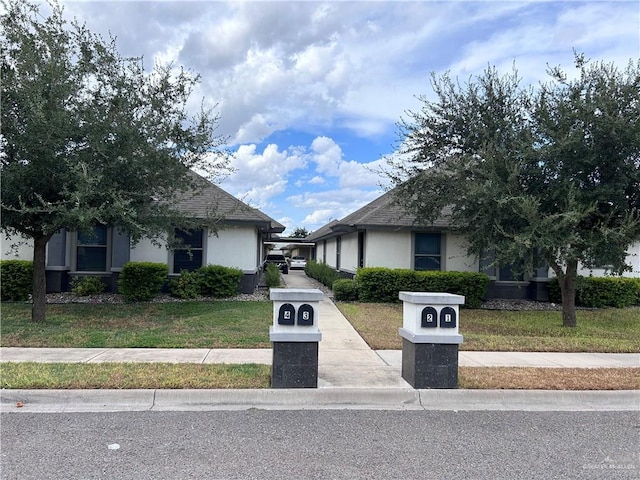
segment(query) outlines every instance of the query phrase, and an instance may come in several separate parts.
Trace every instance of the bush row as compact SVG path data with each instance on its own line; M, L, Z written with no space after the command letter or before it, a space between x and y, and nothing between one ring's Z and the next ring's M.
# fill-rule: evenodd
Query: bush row
M169 281L169 290L172 295L182 298L195 298L201 295L211 296L219 298L232 296L236 294L243 275L242 270L216 265L207 265L193 272L183 271L180 276ZM149 301L160 293L167 279L168 266L162 263L144 262L129 262L124 265L118 281L118 288L127 301ZM0 261L0 296L2 301L27 301L32 291L33 277L33 266L31 261L15 260ZM101 278L88 276L86 277L74 277L71 282L72 292L80 296L102 293L106 287Z
M400 291L427 292L442 292L463 295L465 296L465 306L469 308L478 308L484 298L489 280L485 274L477 273L461 272L419 271L404 269L372 268L360 268L354 281L339 280L333 284L335 300L350 300L357 299L363 302L399 302L398 295Z
M33 281L33 264L31 261L17 260L4 260L0 262L0 297L2 301L24 301L28 299L32 291Z
M236 294L243 275L242 270L218 265L208 265L191 272L187 271L182 271L179 277L175 278L170 281L169 288L171 295L181 298L195 298L201 295L210 296L217 298L224 298L233 296Z
M308 260L305 267L305 271L306 275L317 280L327 287L332 288L333 284L339 277L339 273L333 268L324 263L320 263L313 260Z
M579 276L576 281L576 305L588 308L599 308L612 307L621 308L636 305L640 305L640 279L616 277L585 277ZM561 293L558 280L555 278L549 282L549 294L551 302L561 303Z

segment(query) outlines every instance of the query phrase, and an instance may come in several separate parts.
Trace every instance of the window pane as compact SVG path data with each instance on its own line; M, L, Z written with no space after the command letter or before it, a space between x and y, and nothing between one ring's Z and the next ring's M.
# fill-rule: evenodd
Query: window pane
M79 246L77 250L77 271L98 271L102 272L106 271L106 265L107 251L106 247L95 247Z
M203 248L203 230L195 230L185 231L176 229L175 233L175 237L182 240L183 244L192 248Z
M93 233L78 233L78 245L107 245L107 227L104 225L98 225L93 228Z
M415 233L415 253L418 254L436 255L440 255L440 234L436 233Z
M173 269L174 273L179 273L183 270L193 271L202 266L202 250L193 250L189 251L183 250L176 250L174 253L174 267Z
M415 270L434 270L439 271L441 266L440 257L430 256L415 256Z
M499 272L498 281L523 281L523 274L514 274L513 270L513 264L503 266L499 268Z

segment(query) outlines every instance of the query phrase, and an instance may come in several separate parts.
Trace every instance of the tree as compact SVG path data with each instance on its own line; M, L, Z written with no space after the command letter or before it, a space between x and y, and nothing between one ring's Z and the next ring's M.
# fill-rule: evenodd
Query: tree
M640 237L640 62L631 62L623 72L611 64L587 62L582 55L575 55L577 77L571 79L559 68L549 69L551 80L537 87L522 87L516 71L501 77L493 67L462 85L447 75L431 78L436 100L432 102L421 96L422 110L408 113L408 118L398 124L404 161L389 161L392 168L387 172L397 189L397 201L417 216L419 223L428 224L441 215L449 216L451 223L468 238L468 253L481 256L493 251L497 265L518 264L523 273L531 273L536 266L549 266L558 278L562 294L563 326L576 326L575 293L578 263L590 267L607 264L615 274L625 270L626 248Z
M159 238L181 217L173 206L181 191L197 188L195 177L188 172L191 167L205 168L212 175L227 165L227 157L219 151L222 139L214 135L217 117L203 107L195 117L187 114L187 101L199 80L198 76L172 66L156 66L152 72L145 72L141 58L122 58L117 51L114 39L106 41L75 21L67 23L60 6L52 2L50 15L44 18L36 5L19 0L9 0L2 17L1 92L1 229L9 235L30 238L34 246L33 321L44 321L46 300L45 257L47 241L62 228L88 233L98 223L114 226L129 233L134 243L142 237Z
M292 234L288 237L293 238L306 238L309 234L310 232L304 227L296 227Z

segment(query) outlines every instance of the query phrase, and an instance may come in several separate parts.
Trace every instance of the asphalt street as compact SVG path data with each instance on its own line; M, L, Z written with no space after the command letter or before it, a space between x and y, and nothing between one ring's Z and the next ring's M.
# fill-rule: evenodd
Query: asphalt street
M321 410L277 411L251 409L240 411L178 412L59 413L2 414L2 479L137 479L411 479L638 479L640 472L639 446L640 418L636 412L403 411Z

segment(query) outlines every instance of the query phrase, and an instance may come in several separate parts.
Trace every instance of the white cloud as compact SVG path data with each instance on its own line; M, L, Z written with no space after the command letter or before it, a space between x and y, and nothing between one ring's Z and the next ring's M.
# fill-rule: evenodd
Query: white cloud
M319 176L315 176L309 180L308 183L314 185L318 185L326 183L326 181L323 177Z
M234 195L259 208L264 208L271 198L280 194L286 190L288 183L288 177L291 172L307 167L303 152L296 148L281 151L276 144L271 144L264 148L262 153L256 152L256 144L240 146L232 156L231 165L235 171L227 178L221 182L221 186Z
M316 164L316 171L320 173L324 173L331 176L337 176L339 172L339 168L342 161L342 149L337 145L333 139L323 136L314 139L311 145L313 155L312 159Z

